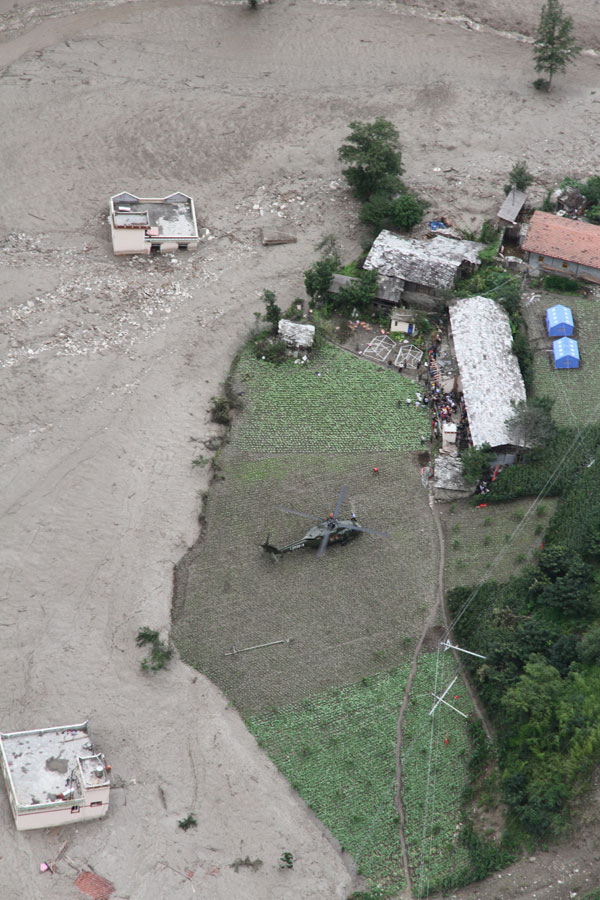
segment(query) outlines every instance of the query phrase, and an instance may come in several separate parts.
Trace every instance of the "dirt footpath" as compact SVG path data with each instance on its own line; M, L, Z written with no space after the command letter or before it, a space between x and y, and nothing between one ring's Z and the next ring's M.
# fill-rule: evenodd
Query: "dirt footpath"
M343 184L335 153L352 119L386 115L398 125L405 145L406 179L432 202L432 214L450 214L460 226L475 227L500 205L506 172L523 156L538 179L538 192L567 172L586 175L594 171L597 69L593 58L583 58L548 98L534 94L530 49L520 42L393 8L281 2L252 13L240 4L217 6L192 0L109 2L0 2L0 151L5 179L0 221L1 532L3 587L0 605L0 728L12 730L90 719L97 743L112 765L116 783L107 820L86 827L16 834L4 790L0 791L0 881L3 895L25 900L81 897L72 882L79 867L92 867L116 885L116 896L136 900L206 896L221 898L345 898L352 878L336 849L248 735L239 717L206 679L178 663L151 677L142 673L134 636L142 624L169 631L173 565L194 541L207 470L191 465L215 430L206 411L267 287L276 290L284 308L302 291L301 271L314 259L314 245L325 232L337 232L350 259L364 237L356 225L356 209ZM154 197L180 189L193 195L206 238L197 253L134 261L113 257L106 220L108 197L123 189ZM259 229L267 220L295 225L298 244L263 249ZM52 859L67 837L71 841L55 876L39 874L39 862ZM230 863L247 855L263 867L235 872ZM199 827L184 833L176 824L193 811ZM294 870L277 868L283 851L294 853Z

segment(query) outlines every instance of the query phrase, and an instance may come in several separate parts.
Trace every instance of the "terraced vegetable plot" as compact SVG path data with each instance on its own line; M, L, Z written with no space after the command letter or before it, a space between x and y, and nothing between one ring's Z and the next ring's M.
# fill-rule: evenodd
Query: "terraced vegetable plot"
M402 780L404 805L406 813L405 834L414 893L419 896L427 896L438 889L443 879L469 866L469 852L458 843L460 828L460 797L469 777L467 766L469 751L465 719L443 704L439 705L433 717L428 716L433 704L432 692L442 693L457 672L452 654L442 652L421 654L417 672L403 724ZM445 699L467 715L472 711L470 700L459 678Z
M444 523L446 546L445 570L444 574L446 590L461 585L474 585L488 575L495 581L505 581L517 573L525 566L534 562L534 554L541 545L544 533L556 506L556 500L548 498L534 512L530 514L531 501L527 499L491 504L481 509L474 508L470 501L459 501L442 510L441 515Z
M600 421L600 302L596 299L543 292L541 300L524 306L531 344L534 351L534 376L533 385L536 396L549 396L555 400L553 415L557 423L570 428ZM568 305L572 310L575 326L573 337L578 341L581 360L580 368L576 370L555 370L551 351L553 340L547 336L545 325L546 309L556 304Z
M226 480L214 483L206 512L208 525L202 542L177 569L181 586L175 606L173 637L184 659L213 679L246 716L384 671L409 659L434 598L438 545L416 454L373 453L351 454L288 454L262 458L238 453L232 444L220 456ZM331 547L320 561L312 549L285 555L277 565L259 546L268 537L279 545L302 536L312 522L277 511L278 504L325 517L335 504L342 485L349 487L340 515L348 517L354 508L362 524L390 533L390 541L366 534L345 546ZM289 638L293 642L226 657L234 645L237 649ZM179 596L185 596L185 608L179 608ZM373 475L372 465L379 467L379 475Z
M429 436L429 417L425 411L406 404L406 397L416 400L416 386L410 379L326 345L307 365L297 365L289 361L275 369L272 364L258 360L247 351L241 358L238 370L239 381L247 393L247 399L252 411L240 420L234 439L238 449L255 452L386 451L405 451L420 448L420 435Z
M272 759L308 804L354 858L360 871L372 885L381 884L393 895L404 887L401 847L398 834L398 819L394 803L396 783L395 754L398 715L410 666L403 666L395 671L346 686L340 690L325 692L306 701L285 706L275 713L251 719L247 725Z

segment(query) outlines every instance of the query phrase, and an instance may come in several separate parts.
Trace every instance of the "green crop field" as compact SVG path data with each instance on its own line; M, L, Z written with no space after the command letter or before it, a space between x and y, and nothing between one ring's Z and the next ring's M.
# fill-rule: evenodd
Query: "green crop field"
M392 895L404 888L402 854L398 831L399 820L394 803L396 784L396 749L398 716L410 667L404 666L386 674L373 677L337 690L317 695L306 701L285 706L272 714L252 718L248 723L249 729L301 796L353 857L359 869L372 886L379 884Z
M305 365L296 364L291 360L276 368L272 364L257 359L247 350L241 357L237 375L252 414L241 417L234 439L237 449L261 453L290 452L406 451L420 448L420 435L430 436L429 416L423 408L416 409L413 403L406 405L406 398L416 399L416 385L410 379L327 345Z
M531 500L524 499L503 503L496 503L480 509L473 506L472 501L467 500L454 503L441 514L444 524L446 546L445 569L445 585L447 590L460 585L475 585L488 576L496 581L506 581L525 566L534 563L534 556L542 544L544 532L556 506L555 499L547 499L535 511L531 512Z
M441 881L469 865L469 855L467 849L459 845L461 794L469 779L468 767L469 747L464 717L443 704L439 705L433 716L428 715L434 703L433 693L442 694L456 673L455 660L449 652L421 654L403 724L402 793L406 816L405 834L414 893L418 896L427 896L438 889ZM459 677L445 699L468 716L472 709L469 697Z
M218 458L218 471L205 507L206 523L202 539L177 567L172 636L184 660L210 677L244 715L253 733L291 783L352 855L371 887L379 883L392 895L404 887L398 816L395 804L398 718L410 663L436 596L439 551L437 533L420 473L427 456L422 451L420 437L428 434L428 415L405 401L416 396L416 385L402 376L328 346L304 366L289 362L277 367L242 353L234 382L245 403ZM267 539L278 546L300 538L313 522L276 509L283 506L323 519L333 510L342 486L348 487L339 516L346 518L355 511L361 524L388 533L389 540L366 533L347 545L330 547L321 560L312 549L284 555L277 564L259 545ZM409 791L411 835L418 832L419 805L410 783L413 779L409 762L403 788ZM428 718L415 709L407 727L416 741L416 712L429 728ZM422 770L417 770L417 787L423 784Z
M534 375L533 386L536 396L548 396L554 400L553 415L558 424L571 428L600 421L600 304L597 299L543 292L539 301L523 306L534 356ZM546 309L557 304L564 304L572 309L575 327L573 338L578 341L580 354L580 368L576 370L555 370L551 351L554 338L548 338L545 325Z

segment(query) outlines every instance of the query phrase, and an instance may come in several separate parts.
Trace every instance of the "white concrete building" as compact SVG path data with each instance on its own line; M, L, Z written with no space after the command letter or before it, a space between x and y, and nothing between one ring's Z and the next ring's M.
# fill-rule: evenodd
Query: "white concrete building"
M95 753L88 730L88 723L48 728L39 730L0 734L0 762L17 831L66 825L104 816L108 810L110 788L109 771L102 754Z
M158 252L172 252L178 249L196 249L199 238L193 199L182 193L175 193L163 198L140 198L125 192L113 196L110 200L110 213L109 217L114 253L118 255Z

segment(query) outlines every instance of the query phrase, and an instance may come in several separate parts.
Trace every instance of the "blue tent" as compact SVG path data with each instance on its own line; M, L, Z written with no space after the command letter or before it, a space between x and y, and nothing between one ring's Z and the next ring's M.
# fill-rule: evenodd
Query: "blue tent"
M572 312L570 308L560 304L549 308L546 313L546 325L549 337L572 336L574 328L574 322Z
M563 337L553 342L553 352L555 369L568 369L579 368L580 355L577 341L567 337Z

